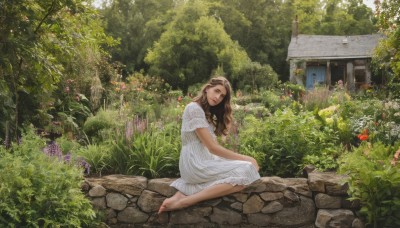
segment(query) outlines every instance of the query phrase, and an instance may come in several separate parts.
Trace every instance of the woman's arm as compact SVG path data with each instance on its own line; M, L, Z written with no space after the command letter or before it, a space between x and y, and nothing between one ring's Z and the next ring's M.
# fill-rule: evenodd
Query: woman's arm
M220 145L219 144L216 140L215 141L207 128L197 128L195 131L201 142L207 147L210 152L216 155L227 159L248 161L251 162L256 168L258 172L259 168L259 167L256 160L253 158L249 156L239 154L232 151Z

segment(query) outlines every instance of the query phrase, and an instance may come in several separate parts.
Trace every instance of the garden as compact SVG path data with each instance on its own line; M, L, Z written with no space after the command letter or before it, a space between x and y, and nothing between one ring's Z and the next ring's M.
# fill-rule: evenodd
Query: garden
M67 1L18 1L13 5L0 0L2 14L0 28L0 82L0 147L0 227L97 227L102 225L104 215L92 207L80 188L84 178L116 174L143 176L148 178L179 177L180 134L181 118L184 108L196 95L204 81L212 75L223 75L232 81L234 123L229 135L218 139L221 144L239 153L254 157L259 163L261 176L300 177L305 166L310 165L319 171L329 171L348 175L350 200L359 200L361 204L360 212L368 227L400 227L400 167L398 159L400 155L400 75L398 43L399 33L399 3L385 0L375 23L389 38L378 47L372 63L375 77L381 77L383 72L389 72L388 81L382 85L355 91L321 85L310 91L285 79L285 68L276 69L281 63L261 63L252 60L263 53L253 53L256 49L245 49L230 38L238 34L227 21L226 34L222 22L205 16L218 11L223 19L237 20L247 29L248 19L239 18L240 14L228 16L218 1L193 1L174 3L179 10L171 11L171 1L161 1L164 5L153 2L147 8L159 11L143 12L142 18L129 18L146 27L142 37L132 38L136 62L127 54L125 37L118 37L109 25L122 21L110 6L96 9L79 0ZM185 33L189 27L197 30L190 36ZM201 50L189 49L197 45ZM126 1L114 1L122 5ZM146 15L155 16L147 20ZM134 3L134 10L140 10ZM193 57L204 54L192 61Z

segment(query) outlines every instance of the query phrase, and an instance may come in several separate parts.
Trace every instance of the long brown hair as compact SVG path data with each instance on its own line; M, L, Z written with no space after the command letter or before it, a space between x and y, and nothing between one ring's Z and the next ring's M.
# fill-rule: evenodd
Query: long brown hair
M231 100L231 86L228 80L221 76L217 76L219 77L214 77L209 80L207 84L204 85L199 93L192 101L199 103L205 113L207 120L213 124L215 128L215 134L218 136L223 135L227 135L233 119L232 113ZM210 106L207 99L206 89L214 87L218 85L221 85L225 87L226 91L226 94L222 101L218 105L214 106Z

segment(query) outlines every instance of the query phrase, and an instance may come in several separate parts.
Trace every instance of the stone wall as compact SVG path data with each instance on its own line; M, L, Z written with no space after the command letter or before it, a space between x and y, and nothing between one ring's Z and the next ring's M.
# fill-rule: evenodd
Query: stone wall
M168 186L174 179L163 178L149 180L143 177L118 175L112 175L99 178L87 178L82 188L90 199L95 207L105 212L104 216L109 227L231 227L300 227L304 228L319 227L364 227L363 223L357 216L358 204L347 200L345 177L331 173L309 172L307 178L294 178L264 177L241 192L201 203L183 210L168 212L157 215L157 211L164 199L173 195L176 190Z

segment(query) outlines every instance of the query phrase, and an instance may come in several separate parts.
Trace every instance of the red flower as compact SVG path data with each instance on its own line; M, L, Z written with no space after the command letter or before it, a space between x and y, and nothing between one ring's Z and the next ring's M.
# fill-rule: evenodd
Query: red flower
M361 141L364 141L368 139L368 133L369 133L368 129L365 129L361 132L362 133L357 136Z
M364 141L368 139L368 135L360 134L357 136L361 141Z

